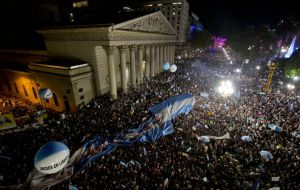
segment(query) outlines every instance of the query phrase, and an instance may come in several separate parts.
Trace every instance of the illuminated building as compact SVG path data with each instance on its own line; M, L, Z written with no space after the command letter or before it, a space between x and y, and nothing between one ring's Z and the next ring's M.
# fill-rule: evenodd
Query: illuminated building
M33 102L40 102L45 106L53 109L59 111L67 110L74 111L80 106L87 103L96 96L108 93L110 93L112 99L117 99L117 89L122 89L123 93L127 93L129 85L132 89L138 88L142 84L144 79L149 79L162 72L163 65L166 61L173 64L176 40L176 32L162 13L160 11L127 20L128 17L120 17L124 21L114 23L95 25L67 26L49 27L38 30L37 32L42 35L48 52L31 52L23 53L25 60L19 60L22 53L15 52L14 54L7 56L8 52L4 55L0 57L3 63L0 63L0 94L25 98ZM37 95L39 89L45 87L54 92L53 97L48 101L42 101ZM10 62L16 62L20 64L13 66ZM23 70L17 70L18 66L22 66Z

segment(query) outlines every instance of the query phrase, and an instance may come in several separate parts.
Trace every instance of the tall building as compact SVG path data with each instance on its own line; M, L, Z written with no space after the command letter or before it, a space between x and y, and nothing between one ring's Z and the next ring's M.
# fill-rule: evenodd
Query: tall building
M189 5L187 1L185 0L157 0L153 1L143 1L145 2L135 4L131 3L125 3L123 7L121 8L120 12L125 11L123 12L138 11L155 11L160 10L168 20L169 22L173 27L177 33L177 41L178 41L180 45L182 45L186 43L188 37L189 27L188 23L189 17Z

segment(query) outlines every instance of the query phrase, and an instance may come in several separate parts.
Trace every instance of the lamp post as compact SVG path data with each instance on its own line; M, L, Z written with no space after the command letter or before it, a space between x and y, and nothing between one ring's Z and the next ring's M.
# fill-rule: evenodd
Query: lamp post
M293 84L287 84L288 91L289 90L291 91L295 89L295 85Z

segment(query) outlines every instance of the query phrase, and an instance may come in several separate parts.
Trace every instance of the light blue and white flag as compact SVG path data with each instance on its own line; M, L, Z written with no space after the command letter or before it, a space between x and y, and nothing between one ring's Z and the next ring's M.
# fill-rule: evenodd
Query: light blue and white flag
M158 124L158 127L153 128L149 129L147 133L143 134L140 140L142 142L148 141L153 142L164 136L168 135L174 132L173 124L172 121L174 121L180 114L184 114L186 115L192 110L194 105L196 101L192 94L182 94L180 95L174 96L154 106L149 108L149 112L153 115L153 118L160 118L160 121L156 124Z
M241 139L243 141L249 143L247 142L252 142L252 138L249 136L242 136Z
M272 160L273 158L273 156L270 152L263 150L261 152L260 150L260 155L267 160Z
M282 128L277 125L273 124L268 124L268 127L278 133L282 132L284 130Z

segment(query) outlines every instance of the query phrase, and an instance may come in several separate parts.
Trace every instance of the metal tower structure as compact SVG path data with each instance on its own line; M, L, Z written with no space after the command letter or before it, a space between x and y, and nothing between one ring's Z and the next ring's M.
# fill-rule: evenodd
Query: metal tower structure
M265 93L268 94L270 92L270 88L272 81L273 76L275 71L278 67L279 66L275 63L271 63L269 66L269 72L267 81L264 88Z

